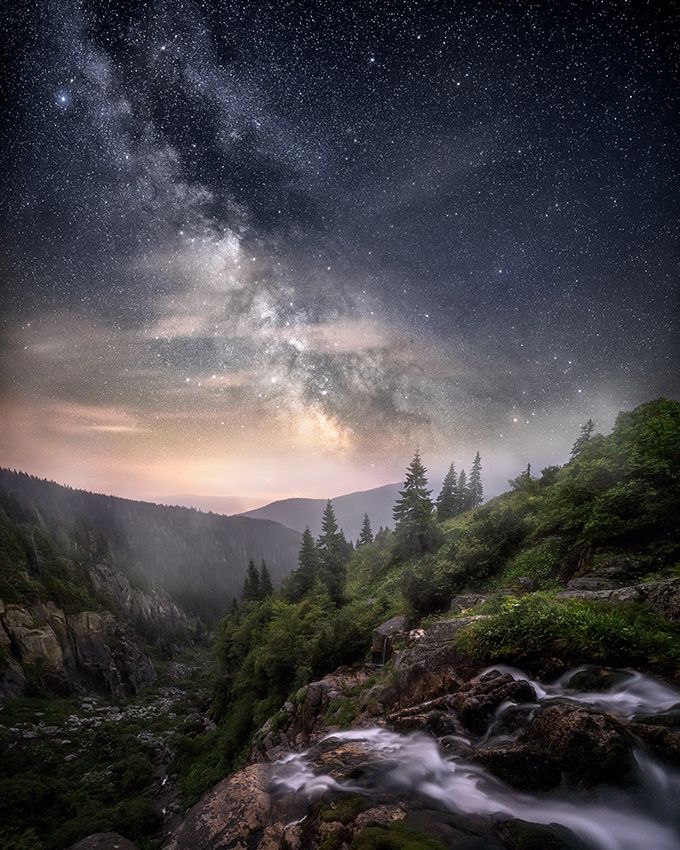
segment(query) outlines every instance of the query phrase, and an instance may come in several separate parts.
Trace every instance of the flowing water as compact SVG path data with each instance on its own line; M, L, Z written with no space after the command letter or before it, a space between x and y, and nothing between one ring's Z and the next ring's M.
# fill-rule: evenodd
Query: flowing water
M539 824L559 824L569 829L593 850L680 850L680 773L639 750L635 754L636 776L625 788L603 787L585 793L565 790L533 795L520 792L506 785L483 768L461 757L445 754L433 739L422 734L399 734L376 727L331 734L325 740L327 744L353 742L365 755L372 768L363 779L339 780L319 772L312 762L309 753L291 754L276 764L274 782L281 790L305 799L315 799L328 790L375 795L409 796L436 808L460 814L515 818ZM552 685L539 684L513 668L495 668L532 682L540 704L556 699L589 705L621 717L659 713L680 706L680 692L635 671L622 671L610 688L603 691L580 692L568 687L573 671ZM500 707L484 741L507 740L507 734L494 735L493 729L500 726L506 705Z

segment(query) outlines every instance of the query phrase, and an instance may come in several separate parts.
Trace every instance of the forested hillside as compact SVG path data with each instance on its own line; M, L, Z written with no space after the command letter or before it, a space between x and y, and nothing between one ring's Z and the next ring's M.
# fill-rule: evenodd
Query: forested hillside
M168 507L76 490L3 468L0 472L0 513L7 566L4 570L36 572L30 569L31 547L25 540L48 539L66 556L87 554L90 559L110 558L136 585L156 587L165 592L186 611L211 622L222 616L240 592L249 559L264 560L276 584L295 566L300 537L298 533L273 522L242 517L224 517L179 507Z
M646 607L607 606L590 588L615 588L680 575L680 536L677 519L680 506L680 403L662 399L620 414L610 436L592 435L587 427L576 441L570 463L533 474L529 466L513 480L507 493L469 511L464 503L472 491L458 491L462 501L452 517L439 522L437 508L446 503L446 486L436 501L428 490L426 471L417 455L409 468L406 484L395 510L396 530L373 536L371 528L353 553L348 550L331 510L324 513L320 537L304 536L298 567L279 593L247 599L224 620L218 639L221 673L216 688L216 711L223 721L215 735L223 742L217 749L212 741L208 758L217 776L237 762L253 731L279 708L291 691L343 664L367 657L372 630L385 618L404 613L413 627L427 617L443 615L460 598L451 615L486 602L489 613L482 628L461 633L460 645L473 662L541 654L547 647L566 660L645 664L669 671L680 658L680 641L673 627ZM579 577L585 590L559 594ZM204 777L205 764L195 768Z

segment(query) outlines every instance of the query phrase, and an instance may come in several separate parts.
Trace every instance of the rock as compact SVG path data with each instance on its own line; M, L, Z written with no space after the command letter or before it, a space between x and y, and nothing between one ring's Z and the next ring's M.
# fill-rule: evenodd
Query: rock
M373 664L385 664L388 659L392 656L394 640L397 636L404 634L408 631L407 626L407 620L405 616L396 616L385 622L373 630L372 636L371 659Z
M548 826L544 826L516 819L512 819L502 824L500 832L507 850L588 850L587 846L569 829L555 824Z
M591 786L601 782L619 782L629 774L633 765L631 736L620 722L608 715L580 706L565 704L554 704L543 708L536 713L520 740L546 752L548 756L556 758L569 781L577 785Z
M536 693L531 685L526 680L516 680L508 674L493 670L471 680L468 686L457 693L454 700L454 706L463 725L472 731L481 734L486 730L490 720L496 709L504 702L523 703L534 703L537 698Z
M244 850L257 846L266 828L270 825L272 800L267 790L270 778L270 771L267 765L261 763L251 765L219 783L192 808L165 848L165 850L233 850Z
M520 742L511 742L480 748L475 752L474 760L506 783L524 791L547 791L560 785L562 774L559 760L535 747Z
M129 695L154 682L155 672L151 661L110 612L84 611L67 615L52 602L35 604L29 608L16 605L3 606L0 615L0 697L15 696L25 692L27 678L24 667L30 667L37 671L43 685L61 694L67 694L86 689L100 690L118 696Z
M566 590L591 590L596 591L613 589L615 585L611 579L600 576L591 576L583 576L575 578L569 581L566 586Z
M644 744L645 748L661 759L669 762L677 767L680 767L680 728L672 728L662 725L654 725L644 722L630 724L629 730Z
M395 654L394 665L396 680L393 693L388 701L390 705L404 707L421 703L436 697L458 691L462 685L462 677L469 668L469 661L456 649L455 640L456 633L480 618L473 616L439 621L428 628L422 638L406 649Z
M125 838L116 833L110 832L94 834L85 838L69 847L68 850L138 850L137 846Z
M637 602L645 605L659 615L672 622L680 622L680 578L672 578L659 581L638 584L611 589L568 589L558 594L562 598L575 598L611 602Z
M485 602L490 598L490 594L468 593L470 594L460 594L453 597L450 604L450 611L453 613L460 613L472 609Z
M626 679L630 677L630 673L624 670L617 670L609 668L593 667L589 667L577 671L571 676L566 684L566 688L586 692L605 692Z

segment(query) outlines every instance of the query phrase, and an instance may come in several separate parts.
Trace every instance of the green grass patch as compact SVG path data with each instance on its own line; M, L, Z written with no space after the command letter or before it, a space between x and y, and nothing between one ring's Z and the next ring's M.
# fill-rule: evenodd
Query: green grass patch
M543 658L557 658L569 662L589 662L633 666L675 673L680 662L680 633L670 624L638 606L576 599L561 599L549 593L537 593L521 597L507 597L501 601L497 612L461 631L456 638L458 648L472 660L479 663L505 661L520 665Z
M422 835L401 822L394 822L387 827L379 826L369 826L362 830L352 841L351 850L446 850L444 845L439 841L431 837Z

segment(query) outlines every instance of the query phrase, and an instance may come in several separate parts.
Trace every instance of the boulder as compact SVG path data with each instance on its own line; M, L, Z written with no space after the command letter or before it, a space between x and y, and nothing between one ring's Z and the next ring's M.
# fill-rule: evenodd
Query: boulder
M193 807L166 846L165 850L234 850L249 850L258 845L271 821L272 802L268 790L270 775L269 765L261 764L252 764L219 783Z
M470 667L469 662L457 649L455 641L457 633L471 623L481 619L477 616L437 621L426 630L423 636L410 647L395 654L394 667L396 675L392 703L395 707L405 707L418 704L437 697L458 691L462 687L463 677Z
M480 748L475 752L474 760L506 783L524 791L547 791L560 785L562 774L559 759L528 744L517 742L509 742Z
M116 833L110 832L94 834L85 838L70 846L67 850L138 850L137 846L127 839Z
M507 673L491 670L471 680L466 688L460 689L454 698L454 706L462 723L465 727L478 734L485 732L494 713L501 704L506 702L521 703L532 703L537 701L536 691L527 680L516 680Z
M373 630L372 636L371 659L373 664L384 664L391 658L393 650L394 640L397 636L404 634L408 631L407 626L407 620L405 616L401 615L392 618L379 626Z
M667 761L680 768L680 728L675 728L663 725L658 725L644 722L630 724L629 729L643 744L645 748L661 759Z
M575 598L611 602L637 602L645 605L659 615L672 622L680 622L680 578L670 578L665 580L643 583L610 589L579 589L572 587L562 592L558 595L564 598ZM585 577L577 581L585 581Z
M520 738L521 743L527 743L550 757L557 759L563 772L569 781L575 784L588 787L602 782L619 782L627 777L633 766L632 737L620 722L610 716L582 706L560 703L547 706L538 711Z

